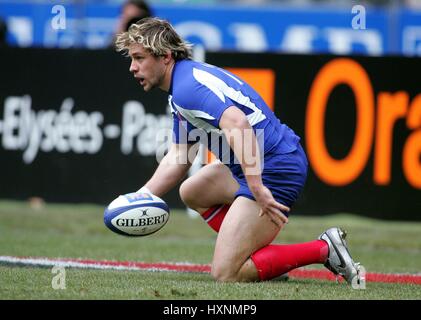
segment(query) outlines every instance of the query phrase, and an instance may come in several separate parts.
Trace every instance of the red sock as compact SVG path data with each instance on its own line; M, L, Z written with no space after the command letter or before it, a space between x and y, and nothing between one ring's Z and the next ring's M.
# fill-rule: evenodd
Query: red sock
M284 245L269 245L255 252L251 257L257 269L260 280L269 280L285 273L293 269L303 266L315 263L325 263L328 255L328 246L326 242L322 240L315 240L307 243Z
M218 205L213 207L212 207L207 210L201 215L203 219L207 222L209 226L217 232L219 232L220 227L226 214L230 207L230 205Z

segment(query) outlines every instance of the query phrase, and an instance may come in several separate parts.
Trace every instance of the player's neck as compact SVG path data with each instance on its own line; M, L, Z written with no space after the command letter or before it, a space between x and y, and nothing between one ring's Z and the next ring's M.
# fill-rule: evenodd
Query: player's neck
M174 68L175 62L173 59L168 65L165 71L163 81L161 86L159 87L164 91L169 92L171 84L172 78L172 73Z

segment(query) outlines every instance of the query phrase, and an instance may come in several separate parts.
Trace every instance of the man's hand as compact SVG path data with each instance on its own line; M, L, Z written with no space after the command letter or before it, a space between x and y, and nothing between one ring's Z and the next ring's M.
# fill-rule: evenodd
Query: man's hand
M225 110L221 117L219 125L224 132L228 142L235 155L240 161L241 166L249 187L261 209L260 216L267 214L272 221L280 228L289 221L283 212L289 212L290 208L277 202L268 188L262 184L261 172L260 153L258 144L253 130L249 123L245 114L235 106L231 106ZM250 165L243 159L254 159L256 163L252 163L252 173L249 173ZM245 130L252 134L245 138Z
M253 191L256 201L261 207L260 216L267 214L272 221L280 228L286 223L288 223L288 219L283 212L289 212L290 208L284 205L279 203L274 199L272 194L268 188L262 185Z
M144 186L153 194L159 197L161 197L174 187L184 178L191 166L191 162L189 160L188 155L191 148L195 151L194 145L176 144L172 144L168 152L162 160L149 181Z

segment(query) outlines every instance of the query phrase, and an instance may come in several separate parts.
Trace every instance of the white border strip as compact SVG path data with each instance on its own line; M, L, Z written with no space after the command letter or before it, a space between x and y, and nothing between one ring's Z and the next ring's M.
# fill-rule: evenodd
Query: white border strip
M62 259L39 258L4 256L0 256L0 264L8 264L28 266L32 266L51 267L56 266L74 268L94 269L109 270L140 271L167 271L174 272L178 270L173 270L163 267L146 267L134 265L110 265L99 261L95 263L91 263L83 261L77 261ZM194 265L187 263L172 263L175 265Z

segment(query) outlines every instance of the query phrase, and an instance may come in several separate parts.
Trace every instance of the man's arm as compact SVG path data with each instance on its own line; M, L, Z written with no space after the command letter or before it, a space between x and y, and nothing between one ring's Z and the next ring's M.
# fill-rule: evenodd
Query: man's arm
M238 107L232 106L225 110L220 119L219 126L224 132L228 142L236 157L239 160L248 185L256 200L262 210L261 215L266 214L279 226L288 221L286 216L281 212L288 212L289 208L277 202L273 197L269 189L263 185L261 175L261 168L259 148L255 134L246 116Z
M177 184L186 175L197 152L198 147L196 145L182 144L172 144L168 152L162 160L151 178L144 186L150 190L154 195L161 197L170 190L177 185ZM189 154L192 155L190 160Z

